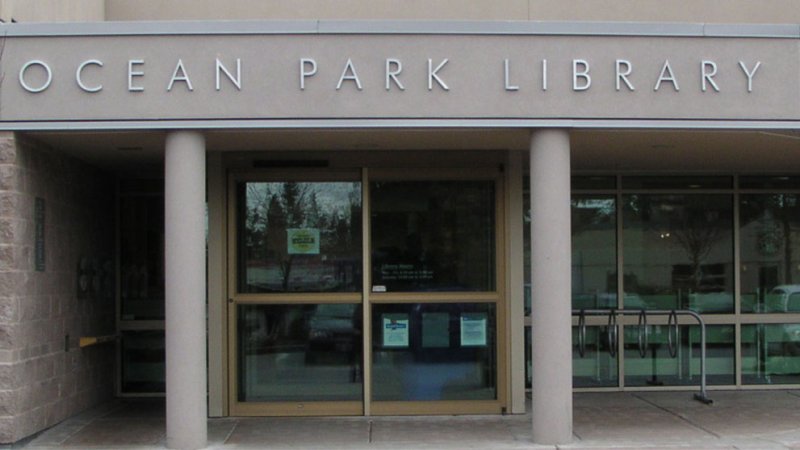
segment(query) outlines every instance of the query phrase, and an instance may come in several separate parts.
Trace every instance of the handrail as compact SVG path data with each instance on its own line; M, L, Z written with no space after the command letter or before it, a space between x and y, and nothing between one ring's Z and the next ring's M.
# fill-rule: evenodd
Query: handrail
M103 343L111 342L119 339L119 335L106 335L102 336L79 337L79 347L82 348Z
M671 358L677 356L676 342L678 334L678 315L685 315L693 317L700 324L701 336L701 353L700 370L701 374L700 393L694 394L694 399L706 404L714 403L707 395L706 382L706 326L704 320L697 312L690 310L656 310L634 309L583 309L579 310L572 310L572 315L580 315L578 335L583 335L583 345L585 346L586 323L585 319L586 315L598 316L609 315L607 335L609 354L612 358L616 356L618 342L617 315L638 315L639 336L638 334L639 353L644 357L648 344L647 315L669 316L668 323L668 347ZM583 358L584 347L583 352L579 348L579 352ZM613 333L609 328L614 327ZM673 327L675 337L673 341Z

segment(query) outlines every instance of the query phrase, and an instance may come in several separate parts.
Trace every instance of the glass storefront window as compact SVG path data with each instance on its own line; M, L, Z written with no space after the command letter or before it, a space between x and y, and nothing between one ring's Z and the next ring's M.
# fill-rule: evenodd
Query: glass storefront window
M362 400L362 308L360 304L297 304L293 305L238 305L238 401L245 402L289 401L293 402Z
M572 222L572 309L613 308L617 306L616 236L616 203L614 197L608 196L573 195L571 203Z
M524 334L525 340L525 383L526 389L531 389L532 385L532 346L531 327L526 325Z
M616 347L613 351L614 357L609 350L609 335L607 326L587 326L585 335L583 356L578 349L581 341L579 337L579 327L572 327L573 357L573 387L610 387L617 386L619 382L618 367L616 355Z
M357 182L248 182L238 184L238 224L239 292L248 293L315 292L356 292L362 289L361 242L361 185Z
M733 191L733 176L622 176L620 186L613 181L618 177L572 176L572 309L621 308L629 309L691 309L704 314L717 314L713 325L708 325L708 384L735 385L738 369L745 384L800 384L800 275L800 193L767 191L798 189L800 176L738 176L740 193ZM639 354L637 325L624 326L624 352L618 356L624 367L624 386L699 385L699 327L682 325L679 334L676 359L669 354L666 325L651 325L644 359ZM609 355L604 326L588 326L586 332L583 358L578 352L579 340L577 328L573 328L573 386L578 387L619 386L621 373L617 372L617 360ZM734 286L736 275L740 281L740 313L780 314L784 324L741 325L742 361L738 365L735 359L735 330L744 317L737 313ZM524 215L525 275L525 314L530 315L530 216ZM526 384L530 387L530 329L525 327ZM616 228L621 230L623 274L617 275ZM734 247L734 200L738 211L738 245ZM617 299L617 278L622 280L624 299ZM525 180L524 209L529 212L529 194ZM738 248L741 265L734 266L734 248ZM621 208L621 224L616 221L617 207ZM764 321L776 322L776 317L765 317Z
M572 245L572 309L601 309L617 307L617 281L616 260L617 256L616 201L614 195L573 194L571 201ZM618 382L617 359L610 356L607 350L605 327L588 327L585 357L580 357L576 346L578 342L573 329L573 387L585 387L616 386ZM530 197L526 184L524 203L526 213L524 217L525 289L525 315L531 315L530 254ZM616 177L573 177L573 186L614 187ZM525 327L526 386L530 388L531 380L530 327Z
M616 188L616 176L598 175L585 175L581 176L571 176L571 190L612 190Z
M617 281L616 260L617 256L616 217L616 201L613 196L601 195L573 194L571 202L572 244L572 309L612 308L617 306ZM524 243L525 311L526 317L531 313L530 221L530 197L527 187L524 192L524 220L523 239ZM608 183L607 177L597 177ZM613 187L614 178L610 177L610 181Z
M800 194L742 194L740 198L741 306L743 312L768 313L800 313Z
M121 384L120 388L123 393L165 393L165 335L163 330L148 330L146 331L122 331L121 336L120 352L121 358L120 370L121 374Z
M453 291L493 291L495 287L495 181L455 181L398 181L374 182L370 185L372 237L372 283L374 292Z
M164 320L165 287L164 266L164 198L162 193L132 194L120 196L120 280L121 320Z
M372 308L373 358L373 400L380 401L492 400L497 399L496 306L490 303L416 303L412 304L374 304Z
M701 345L701 335L699 326L682 326L678 328L678 337L674 341L675 358L669 352L669 340L670 326L654 325L648 326L649 333L646 340L646 347L640 347L645 341L640 335L639 326L625 326L624 338L625 342L625 386L700 385ZM734 325L706 325L706 358L707 384L712 385L731 385L735 383Z
M734 309L733 285L734 281L733 258L733 203L731 195L713 194L672 195L650 194L631 194L623 196L623 223L625 308L666 309L691 309L697 312L712 313L731 313Z
M729 176L624 176L622 179L622 189L634 189L677 190L716 189L730 189L733 185L733 178Z
M773 189L777 190L784 189L800 189L800 177L795 176L777 175L769 175L765 176L741 176L739 179L739 187L742 189Z
M800 324L756 324L756 325L742 325L742 379L745 384L800 384Z

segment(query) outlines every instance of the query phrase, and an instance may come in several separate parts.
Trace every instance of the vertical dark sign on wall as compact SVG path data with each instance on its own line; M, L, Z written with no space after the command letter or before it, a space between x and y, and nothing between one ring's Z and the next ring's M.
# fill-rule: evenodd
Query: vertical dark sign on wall
M35 240L35 270L41 272L45 271L45 201L43 198L35 197L34 214Z

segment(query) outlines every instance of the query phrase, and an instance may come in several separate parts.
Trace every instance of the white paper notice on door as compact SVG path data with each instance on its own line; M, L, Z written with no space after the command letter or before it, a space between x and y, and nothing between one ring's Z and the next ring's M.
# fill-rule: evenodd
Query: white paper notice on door
M396 348L409 346L409 321L408 314L399 313L383 314L382 317L383 341L383 346Z
M464 313L461 315L460 326L461 347L487 346L487 317L486 313Z

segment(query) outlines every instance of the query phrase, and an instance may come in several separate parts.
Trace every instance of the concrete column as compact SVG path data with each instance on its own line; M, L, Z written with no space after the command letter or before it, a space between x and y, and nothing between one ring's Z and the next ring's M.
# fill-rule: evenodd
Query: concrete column
M191 131L178 131L167 134L165 156L165 230L166 360L167 448L193 450L207 447L206 303L205 253L205 195L206 169L205 140L202 133Z
M532 279L532 434L534 443L549 445L569 443L572 439L572 353L571 330L571 229L570 196L570 146L569 133L565 130L547 129L532 132L530 147L531 237Z

